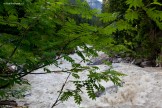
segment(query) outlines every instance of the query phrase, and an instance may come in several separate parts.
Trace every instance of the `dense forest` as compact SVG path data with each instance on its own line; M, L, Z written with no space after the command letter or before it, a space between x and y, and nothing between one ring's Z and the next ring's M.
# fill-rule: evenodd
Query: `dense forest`
M83 86L86 88L89 98L94 99L96 98L94 90L104 90L104 87L100 84L100 80L111 81L115 84L120 86L120 80L119 76L123 76L124 74L115 71L111 69L101 73L95 72L98 68L94 66L91 67L83 66L79 63L75 62L69 55L75 53L82 58L82 62L91 61L86 57L98 57L97 51L101 51L111 56L113 56L117 54L123 57L128 55L134 58L146 59L150 61L152 66L156 66L157 62L161 63L162 55L161 47L162 43L162 3L157 0L103 0L102 11L96 9L92 9L85 0L1 0L0 3L0 102L8 100L12 97L16 97L17 94L11 88L16 85L28 84L28 82L22 78L29 74L34 74L33 71L42 68L48 73L56 72L45 67L53 64L58 68L60 64L59 60L64 59L70 62L72 66L71 70L62 69L60 72L67 73L77 79L73 82L77 88L74 90L61 92L58 98L52 107L53 107L60 101L64 101L74 96L74 101L79 104L82 100L81 95ZM85 70L89 71L88 79L81 82L78 73ZM79 50L80 47L83 50ZM112 64L108 63L106 64L110 65Z

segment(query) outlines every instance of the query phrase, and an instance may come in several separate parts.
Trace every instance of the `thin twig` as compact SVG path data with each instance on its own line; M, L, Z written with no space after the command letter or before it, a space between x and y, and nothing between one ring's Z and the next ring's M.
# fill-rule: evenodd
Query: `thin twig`
M52 106L51 108L53 108L57 105L59 104L56 104L60 101L60 97L67 82L71 74L72 73L69 73L63 85L62 86L58 96L56 100Z
M61 88L60 92L56 100L54 103L51 108L54 108L56 105L60 104L61 102L59 102L60 101L60 97L66 84L68 79L69 79L70 76L72 74L70 71L69 74L66 79ZM83 62L83 60L81 60L79 63ZM71 69L72 70L72 69ZM58 103L59 102L59 103Z
M52 72L57 73L63 73L61 72L66 73L71 73L69 72L70 70L63 71L59 70L61 71L50 71L52 74ZM31 74L49 74L47 72L45 73L41 72L43 73L28 73Z

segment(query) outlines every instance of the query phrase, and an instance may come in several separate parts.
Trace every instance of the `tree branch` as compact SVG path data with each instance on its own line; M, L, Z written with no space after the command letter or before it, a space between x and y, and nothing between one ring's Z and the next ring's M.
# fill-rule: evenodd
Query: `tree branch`
M60 101L60 97L62 93L67 82L71 74L72 73L69 73L63 85L62 86L58 96L56 100L52 106L51 108L53 108L57 105L59 104L56 104Z

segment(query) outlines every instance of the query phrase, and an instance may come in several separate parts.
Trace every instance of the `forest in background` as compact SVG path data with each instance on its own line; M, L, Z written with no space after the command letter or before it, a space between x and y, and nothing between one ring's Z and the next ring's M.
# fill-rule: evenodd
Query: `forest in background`
M131 57L138 58L147 59L151 61L155 66L157 58L160 63L162 58L161 53L162 36L161 38L162 20L162 14L161 10L162 4L159 0L104 0L101 14L97 9L91 9L86 1L82 0L5 0L1 0L0 3L0 100L2 101L17 96L11 88L16 84L25 84L29 83L22 78L40 68L44 68L47 73L54 72L44 67L53 64L59 68L59 64L58 60L62 58L68 61L72 64L72 70L62 70L62 72L68 72L77 79L74 83L76 86L76 90L61 93L60 100L65 101L70 97L74 97L75 102L79 104L82 100L80 96L81 90L82 87L86 87L88 95L91 99L95 99L95 95L94 90L104 90L103 86L99 82L102 80L109 81L113 81L115 85L120 85L120 81L119 76L124 75L111 69L102 73L96 73L97 67L92 67L82 66L74 61L68 54L76 53L81 57L83 61L90 61L85 57L97 57L97 51L101 51L111 56L118 54L125 57L128 53ZM80 82L78 73L84 70L89 70L89 76L87 80ZM78 50L77 46L83 49L83 51ZM89 48L87 45L93 46Z

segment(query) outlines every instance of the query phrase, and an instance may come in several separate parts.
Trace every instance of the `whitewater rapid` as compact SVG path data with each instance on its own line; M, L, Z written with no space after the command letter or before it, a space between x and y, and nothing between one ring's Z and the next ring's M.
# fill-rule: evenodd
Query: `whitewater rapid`
M135 66L131 64L123 63L115 63L117 64L113 64L114 69L127 75L122 77L123 87L119 87L117 88L117 92L112 92L108 89L104 94L94 100L89 99L86 93L81 94L83 100L81 104L79 105L75 104L73 98L71 98L67 101L63 102L56 106L56 108L80 108L78 107L85 108L162 108L162 74L162 70L159 69L157 70L153 68L142 68ZM31 89L27 92L25 98L23 99L19 99L18 101L19 105L24 105L24 104L30 108L50 108L55 101L58 95L58 93L68 74L66 73L47 73L49 74L32 75L32 74L25 77L27 79L31 85ZM63 62L61 66L63 68L70 68L71 66L69 62L63 60L60 62ZM75 78L71 77L70 77L68 82L65 88L68 89L72 89L75 87L69 82ZM112 82L102 82L105 88L110 88L114 86ZM105 65L96 65L101 69L97 71L102 71L108 69L109 67ZM75 54L71 55L72 58L79 62L81 59ZM47 67L51 70L58 70L60 69L54 66L55 65L51 65ZM80 75L82 79L86 78L87 72L83 71ZM34 72L43 72L43 69L39 69ZM87 63L82 63L82 65L87 65Z

